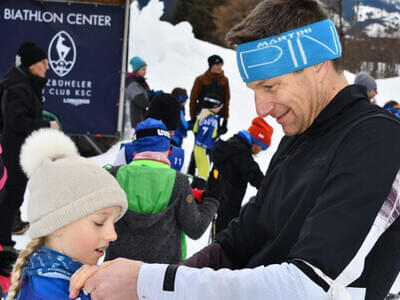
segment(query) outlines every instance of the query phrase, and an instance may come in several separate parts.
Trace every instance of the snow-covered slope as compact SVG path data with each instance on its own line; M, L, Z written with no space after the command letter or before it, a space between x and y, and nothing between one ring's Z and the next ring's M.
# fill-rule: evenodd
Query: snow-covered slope
M162 89L167 92L178 86L185 88L190 92L195 77L204 72L208 69L207 56L214 54L218 54L223 57L225 74L229 77L232 97L230 107L229 131L223 138L228 138L239 130L248 128L252 118L256 115L254 105L253 94L242 81L237 70L234 51L220 47L195 39L190 24L186 22L178 24L174 26L166 22L159 21L164 5L156 0L152 0L141 12L137 8L134 1L131 11L130 40L129 58L136 55L141 57L148 63L148 81L151 88L156 89ZM378 89L377 102L381 105L391 99L400 100L397 90L400 85L400 77L382 80L378 80ZM256 158L263 171L267 169L271 156L275 151L283 134L280 126L271 118L265 119L275 128L271 147ZM113 162L120 145L116 145L104 154L91 159L100 165ZM188 240L188 255L192 254L207 244L208 231L198 241ZM193 137L190 133L184 144L187 164L193 144ZM17 247L22 249L28 241L28 236L14 236L17 241ZM249 187L245 197L245 201L257 192L253 187ZM26 220L26 209L27 201L25 201L22 208L22 217ZM346 76L351 84L354 78L353 74L346 72ZM395 290L400 290L400 284Z
M400 37L400 0L359 0L359 6L357 11L357 0L347 0L345 1L341 1L345 23L345 30L349 30L351 25L356 20L357 26L369 36L372 37ZM332 5L333 1L327 0L322 0L322 2Z

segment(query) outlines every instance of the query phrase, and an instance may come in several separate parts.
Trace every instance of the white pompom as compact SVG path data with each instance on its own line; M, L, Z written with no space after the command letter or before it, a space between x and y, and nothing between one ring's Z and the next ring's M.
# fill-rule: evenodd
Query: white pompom
M58 158L70 156L78 156L79 154L74 142L67 136L65 134L58 130L47 128L43 128L33 132L30 136L28 136L21 148L20 163L24 172L25 172L29 178L41 164L47 159L53 160Z

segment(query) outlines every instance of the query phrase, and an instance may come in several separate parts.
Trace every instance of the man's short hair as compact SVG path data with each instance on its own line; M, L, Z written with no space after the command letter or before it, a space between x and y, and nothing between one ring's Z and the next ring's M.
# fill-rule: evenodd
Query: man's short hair
M244 43L276 35L329 18L327 12L321 3L317 0L265 0L259 3L243 21L236 25L227 33L226 38L227 44L232 47ZM332 61L336 71L342 71L341 59L337 58Z

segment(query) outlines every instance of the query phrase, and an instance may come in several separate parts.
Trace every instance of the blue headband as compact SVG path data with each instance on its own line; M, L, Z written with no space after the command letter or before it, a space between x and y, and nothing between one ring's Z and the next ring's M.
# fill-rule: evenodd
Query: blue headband
M319 63L341 57L342 53L341 45L339 39L335 26L331 20L327 19L274 36L238 45L237 50L237 60L239 71L244 82L248 82L266 79L289 73L294 72Z

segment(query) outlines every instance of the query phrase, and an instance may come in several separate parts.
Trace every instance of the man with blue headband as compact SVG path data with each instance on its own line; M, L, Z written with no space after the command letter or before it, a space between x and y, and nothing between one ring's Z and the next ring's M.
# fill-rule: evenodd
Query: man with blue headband
M285 134L272 160L255 198L243 207L239 217L230 222L228 228L218 234L214 242L184 262L184 266L149 264L132 261L117 261L99 271L85 282L85 290L91 293L92 299L142 299L187 299L273 300L384 299L399 271L400 179L400 139L393 139L393 135L400 135L400 122L396 117L369 102L365 89L357 85L349 85L340 66L341 47L335 27L317 0L264 0L239 24L228 33L227 40L237 46L237 60L240 73L247 86L254 91L258 117L272 117L281 125ZM81 275L87 272L83 269L76 277L78 282L85 281ZM124 277L130 280L117 280L116 277Z

